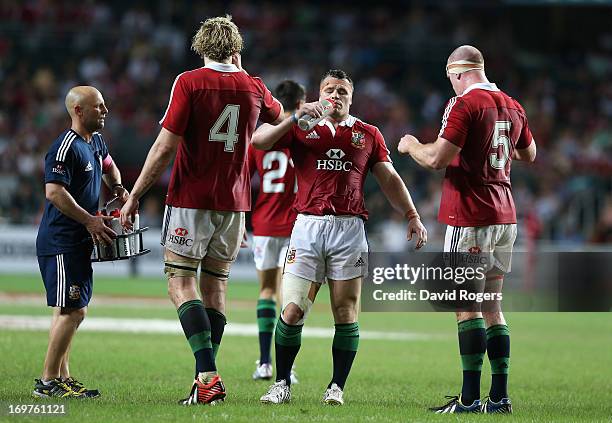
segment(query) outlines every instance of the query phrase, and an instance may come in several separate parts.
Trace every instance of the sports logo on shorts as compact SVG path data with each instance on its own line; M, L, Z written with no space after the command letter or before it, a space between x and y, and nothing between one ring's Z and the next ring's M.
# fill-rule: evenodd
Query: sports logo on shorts
M69 288L69 292L68 296L70 300L76 300L80 299L80 287L76 285L71 285Z
M290 248L288 251L286 260L287 264L292 264L295 262L296 256L296 249L294 248Z
M179 227L174 229L174 233L168 233L167 240L172 243L183 246L191 247L193 244L193 239L185 238L190 232L185 228Z
M357 131L353 131L352 134L351 141L351 145L356 148L361 149L365 148L365 134L361 132Z
M481 251L480 247L474 246L472 247L470 247L468 251L469 251L470 254L480 254L481 252Z

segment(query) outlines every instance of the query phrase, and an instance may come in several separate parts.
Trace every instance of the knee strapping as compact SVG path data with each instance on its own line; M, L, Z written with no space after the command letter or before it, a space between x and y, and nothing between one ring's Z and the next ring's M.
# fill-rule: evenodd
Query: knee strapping
M212 276L221 280L228 280L229 276L229 270L218 267L212 266L210 264L206 264L206 265L203 263L201 268L202 272L208 275Z
M179 260L165 260L164 272L168 278L177 277L196 277L199 263L199 260L186 258Z
M282 311L291 303L292 303L299 307L303 314L301 319L295 324L298 325L302 325L312 307L313 303L308 296L312 282L308 280L289 273L284 273L282 281Z

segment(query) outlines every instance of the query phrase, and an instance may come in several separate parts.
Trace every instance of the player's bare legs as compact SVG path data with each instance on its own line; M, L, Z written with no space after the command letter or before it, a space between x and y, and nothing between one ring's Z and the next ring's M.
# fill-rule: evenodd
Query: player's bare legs
M293 302L291 302L284 308L281 315L284 322L291 325L295 325L300 324L300 320L304 318L305 314L304 310ZM312 282L310 285L308 293L308 298L313 304L320 288L320 284Z
M64 380L70 377L69 366L69 357L72 341L72 339L68 346L65 354L61 361L60 368L60 376L62 380ZM61 308L57 307L54 307L53 312L53 316L50 331L51 332L56 324L57 323Z
M207 256L202 261L202 269L200 277L200 289L202 297L211 326L211 339L214 355L216 358L221 341L226 323L225 312L225 307L227 286L227 282L232 262L223 261Z
M195 358L196 366L196 377L189 397L180 402L185 405L201 403L209 403L225 398L225 389L217 373L211 340L211 327L204 305L197 294L197 269L200 261L179 255L167 249L164 256L165 264L165 272L168 277L168 289L169 297L176 307L181 325Z
M359 341L359 328L357 320L361 287L361 277L348 280L329 280L330 298L335 324L335 331L332 348L333 364L333 375L323 399L326 404L343 405L343 390L357 352Z
M276 367L276 381L265 394L261 397L260 402L268 404L276 404L289 402L291 398L291 370L301 345L301 334L304 322L320 288L320 284L314 282L286 272L282 278L283 294L283 309L276 325L275 335Z
M68 308L58 308L53 314L57 313L57 317L53 319L55 323L50 330L48 349L46 354L42 378L43 381L48 381L60 377L60 370L62 362L67 352L76 330L85 317L87 310L86 306L80 309Z
M280 297L280 291L279 289L282 276L282 268L279 267L277 268L262 270L257 270L258 279L260 283L260 288L259 299L263 299L270 300L279 301Z

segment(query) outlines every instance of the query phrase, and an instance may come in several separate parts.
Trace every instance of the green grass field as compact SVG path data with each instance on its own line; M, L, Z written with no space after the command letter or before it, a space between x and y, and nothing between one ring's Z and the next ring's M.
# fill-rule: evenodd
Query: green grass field
M197 420L267 422L300 421L490 421L494 420L531 421L612 421L612 319L609 313L515 313L507 315L511 331L512 347L510 390L515 410L514 416L437 416L426 412L427 407L441 404L446 394L456 394L460 388L460 367L454 319L450 313L361 313L360 322L361 331L388 332L406 332L424 335L416 340L363 340L345 391L345 407L324 407L319 401L331 374L331 339L305 337L296 364L301 383L293 388L293 403L280 406L261 406L258 401L269 383L252 381L251 376L258 353L256 336L224 336L217 364L228 389L228 397L224 404L214 407L179 407L175 402L189 392L193 368L193 357L183 335L81 331L75 338L71 362L72 373L90 386L99 388L103 394L100 399L67 401L67 416L54 418L85 422L190 421ZM39 377L46 348L47 334L44 330L11 330L0 328L0 406L0 421L39 421L42 417L7 416L8 404L41 403L30 396L34 378ZM88 317L102 317L176 320L176 314L169 300L165 301L165 279L100 278L96 279L95 294L100 301L92 305ZM51 311L44 305L43 288L39 277L0 275L0 315L49 316ZM231 323L255 323L254 310L257 287L255 283L232 281L229 292L228 319ZM306 326L333 327L326 292L321 292L319 300ZM489 368L486 362L483 373L482 397L486 396L489 384Z

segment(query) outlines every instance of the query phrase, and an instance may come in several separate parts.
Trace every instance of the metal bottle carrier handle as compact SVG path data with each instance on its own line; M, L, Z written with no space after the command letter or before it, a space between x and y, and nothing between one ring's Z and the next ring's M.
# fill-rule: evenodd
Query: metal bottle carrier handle
M152 251L149 249L143 249L143 238L142 234L150 228L145 227L126 234L120 234L115 237L110 245L103 245L94 243L94 251L91 260L93 262L104 262L129 259L147 254ZM119 241L123 239L127 239L138 235L140 250L136 253L124 256L117 254L111 257L107 257L106 250L110 248L116 252L120 251L120 246Z

